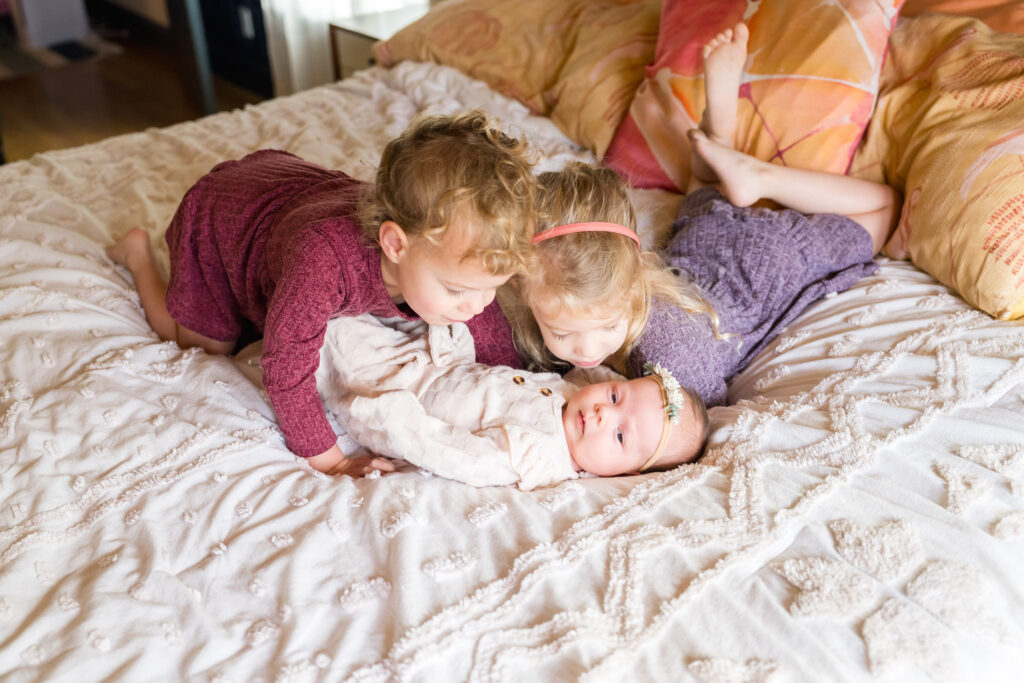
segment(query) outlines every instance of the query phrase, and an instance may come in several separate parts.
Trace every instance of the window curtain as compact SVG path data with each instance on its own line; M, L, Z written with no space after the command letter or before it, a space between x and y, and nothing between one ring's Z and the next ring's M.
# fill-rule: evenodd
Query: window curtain
M330 82L334 79L328 24L333 20L340 20L348 17L400 8L409 2L398 0L261 0L275 95L286 95Z

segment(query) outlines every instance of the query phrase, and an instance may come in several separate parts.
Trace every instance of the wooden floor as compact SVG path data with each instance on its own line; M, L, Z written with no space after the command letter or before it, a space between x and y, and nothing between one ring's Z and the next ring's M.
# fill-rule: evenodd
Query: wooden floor
M170 50L150 46L129 37L109 39L124 48L120 54L41 71L14 79L0 80L0 142L7 162L25 159L38 152L75 146L96 141L114 135L170 125L202 116L203 112L179 70ZM262 97L216 78L217 106L222 112L260 101Z

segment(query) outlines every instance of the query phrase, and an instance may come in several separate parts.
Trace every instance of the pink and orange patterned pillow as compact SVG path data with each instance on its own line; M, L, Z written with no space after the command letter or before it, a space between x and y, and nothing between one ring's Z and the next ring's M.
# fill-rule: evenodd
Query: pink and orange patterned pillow
M891 51L882 76L878 107L851 167L851 174L890 184L905 193L901 221L882 253L895 258L909 258L913 263L962 295L967 302L999 319L1024 318L1024 36L993 31L977 19L939 15L924 15L903 21L891 38Z
M749 54L741 86L735 147L762 159L795 167L845 173L872 112L888 40L903 0L850 0L840 3L818 0L664 0L654 61L647 68L645 77L603 160L622 174L635 186L684 191L689 177L689 148L671 149L660 142L659 126L690 128L698 124L704 107L702 47L712 36L744 19L750 28ZM660 100L658 89L677 105L667 116L651 116Z

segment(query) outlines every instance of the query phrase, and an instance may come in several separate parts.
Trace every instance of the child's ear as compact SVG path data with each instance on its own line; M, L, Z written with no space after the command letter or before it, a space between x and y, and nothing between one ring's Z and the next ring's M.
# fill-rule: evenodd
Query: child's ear
M387 219L380 224L378 238L383 253L388 260L394 263L398 263L406 253L409 247L409 240L403 229L395 222Z

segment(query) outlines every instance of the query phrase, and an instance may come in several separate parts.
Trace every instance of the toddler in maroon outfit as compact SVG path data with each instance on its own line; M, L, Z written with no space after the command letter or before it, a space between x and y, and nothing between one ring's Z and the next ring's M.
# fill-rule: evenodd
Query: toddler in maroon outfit
M383 317L421 318L434 326L466 321L473 335L479 363L520 365L507 323L494 299L495 289L523 267L535 226L535 185L524 143L497 131L479 111L460 115L424 117L385 147L374 184L360 182L339 171L326 169L282 151L264 150L216 166L186 193L166 233L171 259L170 279L165 287L144 229L134 228L106 250L110 258L131 271L147 320L160 338L222 354L232 353L249 330L264 336L263 382L289 448L321 472L356 476L393 467L388 459L369 456L348 459L339 448L318 393L314 375L329 318L369 313Z

